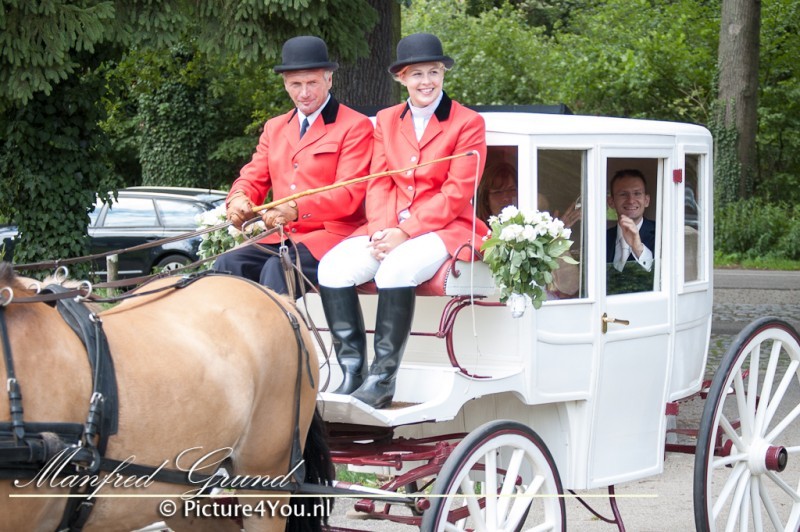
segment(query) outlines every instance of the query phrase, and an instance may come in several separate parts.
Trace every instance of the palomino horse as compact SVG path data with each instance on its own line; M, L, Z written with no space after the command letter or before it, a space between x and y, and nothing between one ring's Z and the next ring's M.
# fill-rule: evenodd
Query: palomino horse
M108 440L104 457L178 471L195 470L191 486L149 481L145 472L123 467L116 472L98 471L89 492L96 492L95 505L83 530L133 530L165 519L173 530L239 529L231 518L211 519L216 515L244 515L244 530L283 530L288 514L285 478L291 477L293 440L304 442L307 432L322 429L314 413L318 380L316 358L310 360L299 339L311 348L308 331L292 304L245 280L223 275L209 275L174 289L177 278L160 279L139 289L139 295L99 314L112 356L118 391L118 430ZM43 302L12 302L4 307L6 326L16 379L21 389L24 422L86 423L93 383L85 345L50 304ZM24 480L0 480L0 530L58 530L74 475L55 475L55 465L37 477ZM188 499L187 492L197 493L222 460L230 479L266 490L237 492L241 506L235 510ZM10 265L0 262L0 299L8 300L10 286L17 301L36 297L14 275ZM301 519L289 519L303 529L317 528L323 511L318 508ZM9 427L10 395L0 389L0 422ZM306 478L330 480L331 465L322 461L322 471L309 471L311 459L306 461ZM327 449L305 447L317 460ZM319 434L308 434L309 441L323 442ZM278 492L265 487L271 478ZM6 370L0 364L0 376L6 381ZM175 519L164 518L176 507Z

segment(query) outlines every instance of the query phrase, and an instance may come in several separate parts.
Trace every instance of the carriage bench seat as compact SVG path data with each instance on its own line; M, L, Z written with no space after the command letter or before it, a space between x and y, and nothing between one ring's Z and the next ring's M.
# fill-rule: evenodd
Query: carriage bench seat
M485 297L490 296L495 293L495 286L491 272L487 264L480 260L472 262L464 261L451 258L444 263L433 277L416 287L416 295L421 296L462 296ZM375 283L371 281L358 286L358 292L364 294L376 294L377 290Z

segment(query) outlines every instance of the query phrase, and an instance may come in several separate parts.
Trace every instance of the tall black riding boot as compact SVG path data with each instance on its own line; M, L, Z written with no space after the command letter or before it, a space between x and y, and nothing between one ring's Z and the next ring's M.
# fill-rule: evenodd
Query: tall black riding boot
M390 406L394 394L396 377L411 328L413 319L415 299L415 287L378 289L378 302L374 341L375 356L366 379L359 389L352 393L353 397L378 409Z
M319 286L320 294L326 319L331 333L333 346L343 375L343 380L341 384L333 393L340 394L350 394L361 385L367 375L366 350L366 333L360 304L355 286L336 288Z

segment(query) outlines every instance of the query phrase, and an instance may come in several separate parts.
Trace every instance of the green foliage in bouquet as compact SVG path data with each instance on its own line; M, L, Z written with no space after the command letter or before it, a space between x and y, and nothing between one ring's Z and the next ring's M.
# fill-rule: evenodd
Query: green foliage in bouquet
M231 226L211 232L202 235L197 255L202 259L208 259L230 250L247 240L263 232L264 228L262 221L248 226L244 233ZM197 217L198 229L203 229L221 224L226 222L226 208L224 204ZM212 268L213 262L204 262L202 269Z
M505 303L512 294L527 295L537 310L547 298L546 288L553 280L552 272L559 267L557 258L571 264L578 264L566 253L573 243L569 238L572 232L559 220L554 218L547 212L520 210L513 206L508 206L497 216L493 216L489 219L490 231L481 248L484 254L484 260L489 266L496 284L500 290L500 300Z

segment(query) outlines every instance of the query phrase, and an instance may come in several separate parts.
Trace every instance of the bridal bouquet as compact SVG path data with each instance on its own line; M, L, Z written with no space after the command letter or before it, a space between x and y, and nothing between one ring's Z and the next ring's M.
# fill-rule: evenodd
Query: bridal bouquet
M265 228L262 221L247 225L243 233L231 225L226 228L201 235L201 241L197 255L202 259L206 259L215 256L231 249L245 241L263 232ZM198 229L202 229L215 226L226 222L226 208L224 204L195 217L198 223ZM208 268L212 265L207 262L203 265Z
M570 229L566 228L561 220L553 218L547 211L521 210L509 205L497 216L490 217L489 221L490 229L481 248L484 254L484 260L489 266L496 284L500 288L500 300L508 304L514 317L520 317L529 303L537 310L547 298L546 289L547 285L553 282L552 272L559 267L557 259L576 265L575 260L566 253L572 245Z

